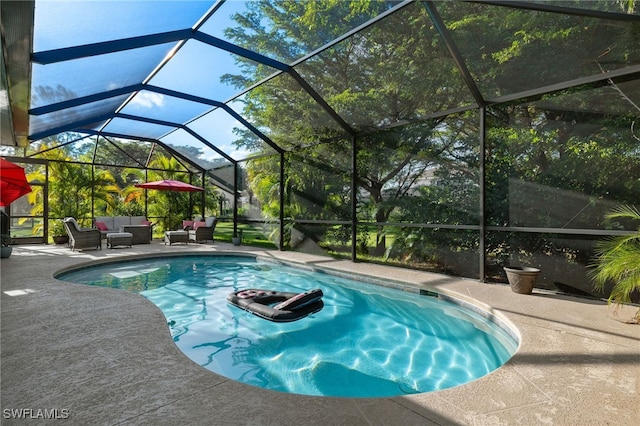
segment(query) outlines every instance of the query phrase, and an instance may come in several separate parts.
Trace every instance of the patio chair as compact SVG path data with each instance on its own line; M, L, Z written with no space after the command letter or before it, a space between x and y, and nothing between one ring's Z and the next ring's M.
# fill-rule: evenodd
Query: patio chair
M66 217L63 222L66 230L69 236L69 245L72 250L89 248L94 249L101 249L102 234L97 228L81 228L73 217Z
M189 234L189 240L192 241L198 242L211 240L213 243L213 235L217 222L217 217L209 217L204 221L194 221L193 225L193 229L188 230Z

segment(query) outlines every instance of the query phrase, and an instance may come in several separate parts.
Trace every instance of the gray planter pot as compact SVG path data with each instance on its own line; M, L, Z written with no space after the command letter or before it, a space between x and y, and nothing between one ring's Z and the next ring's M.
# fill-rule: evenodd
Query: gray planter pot
M503 268L506 273L508 281L513 292L521 294L531 294L541 269L530 267L512 266L508 266Z
M242 230L238 230L237 234L234 236L232 236L232 242L234 246L238 246L242 244L243 230L241 229Z
M10 246L3 246L1 247L0 248L0 258L9 258L12 252L12 247Z

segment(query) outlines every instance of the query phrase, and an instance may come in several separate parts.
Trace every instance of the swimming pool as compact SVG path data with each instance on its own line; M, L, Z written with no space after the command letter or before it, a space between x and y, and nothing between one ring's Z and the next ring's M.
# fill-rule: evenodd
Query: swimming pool
M498 368L508 360L518 347L514 334L476 312L439 298L411 293L316 271L281 264L246 256L210 255L194 255L168 258L149 258L92 266L59 274L56 278L71 282L117 288L139 293L157 305L165 315L175 343L190 359L213 372L244 383L278 391L308 395L351 397L384 397L441 390L475 380ZM322 288L325 306L321 311L295 322L273 323L227 303L226 297L231 292L250 288L299 293L314 288Z

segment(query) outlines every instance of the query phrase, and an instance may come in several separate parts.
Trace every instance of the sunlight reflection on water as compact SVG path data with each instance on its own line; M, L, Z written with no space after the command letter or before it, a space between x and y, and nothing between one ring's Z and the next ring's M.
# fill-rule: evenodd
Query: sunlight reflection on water
M68 281L119 288L140 293L157 305L165 314L176 344L186 355L200 365L223 376L249 384L278 391L301 394L349 397L382 397L439 390L463 384L487 374L504 364L515 351L517 344L506 331L476 313L446 301L338 277L329 274L258 261L252 258L227 256L190 256L186 257L148 259L86 268L64 274L58 278ZM297 293L316 288L323 289L325 308L321 311L296 322L280 323L268 321L227 303L226 296L232 291L255 288Z

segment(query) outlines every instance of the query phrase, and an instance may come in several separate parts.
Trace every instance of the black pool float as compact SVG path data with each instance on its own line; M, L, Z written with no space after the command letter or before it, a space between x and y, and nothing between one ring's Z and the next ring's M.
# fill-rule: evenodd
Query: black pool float
M323 294L322 289L315 289L302 293L280 292L257 289L249 289L230 293L227 297L228 302L236 306L263 318L277 322L286 322L295 321L317 312L323 308L324 304L322 300Z

